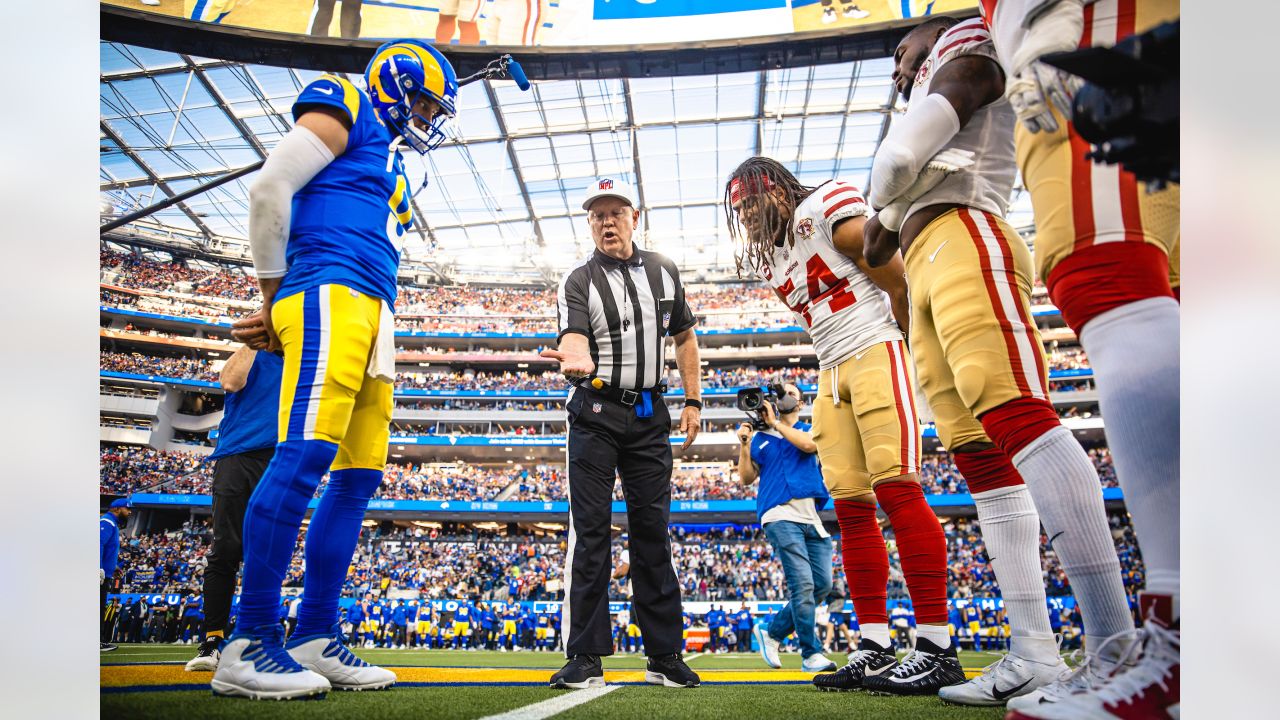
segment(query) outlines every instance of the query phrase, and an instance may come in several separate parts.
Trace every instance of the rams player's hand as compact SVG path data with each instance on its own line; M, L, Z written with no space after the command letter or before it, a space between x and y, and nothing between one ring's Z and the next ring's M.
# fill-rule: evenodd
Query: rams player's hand
M269 308L265 307L232 323L232 338L247 345L252 349L257 350L277 351L282 347L272 324Z

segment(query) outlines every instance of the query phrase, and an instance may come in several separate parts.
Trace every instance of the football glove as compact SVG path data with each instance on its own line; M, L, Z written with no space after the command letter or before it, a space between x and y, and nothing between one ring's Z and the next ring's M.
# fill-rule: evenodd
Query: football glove
M931 190L950 175L970 167L974 164L974 152L957 148L949 148L941 151L932 157L927 163L912 185L903 194L878 212L879 223L887 230L898 233L905 219L907 211L914 202Z
M1012 74L1007 83L1005 94L1020 122L1031 132L1055 132L1058 128L1058 123L1052 112L1053 107L1065 118L1070 118L1072 97L1083 83L1069 74L1039 62L1039 58L1049 53L1073 50L1079 46L1084 27L1083 0L1060 0L1053 3L1044 3L1034 9L1034 13L1023 19L1027 34L1012 58Z

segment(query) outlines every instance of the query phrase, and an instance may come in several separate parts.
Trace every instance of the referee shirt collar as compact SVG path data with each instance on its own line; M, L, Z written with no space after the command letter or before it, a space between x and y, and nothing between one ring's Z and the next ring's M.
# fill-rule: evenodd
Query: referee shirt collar
M597 248L593 253L593 258L596 263L606 270L620 268L624 266L633 267L643 267L643 262L641 250L638 246L633 245L633 251L631 257L627 260L623 261L606 254Z

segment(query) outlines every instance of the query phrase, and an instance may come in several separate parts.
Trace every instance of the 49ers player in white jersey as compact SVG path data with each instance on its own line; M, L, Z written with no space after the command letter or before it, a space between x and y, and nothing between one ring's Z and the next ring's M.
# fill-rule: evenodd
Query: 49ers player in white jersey
M1052 298L1088 353L1095 375L1108 441L1143 555L1147 585L1139 604L1146 623L1139 635L1141 656L1137 666L1119 675L1095 659L1078 672L1008 705L1023 717L1054 718L1165 717L1180 705L1179 548L1180 475L1179 308L1169 277L1176 276L1176 249L1179 238L1180 196L1176 186L1150 194L1123 168L1092 163L1084 155L1088 147L1068 118L1075 81L1038 60L1046 53L1110 45L1179 16L1178 0L982 0L981 7L1000 62L1009 78L1007 95L1022 122L1016 133L1018 163L1032 199L1036 224L1036 262Z
M911 360L902 334L910 318L901 258L872 270L862 256L862 228L870 211L860 191L850 183L832 180L815 188L802 185L783 165L769 158L753 157L742 163L728 180L726 209L731 232L745 244L738 260L762 275L811 335L821 371L814 411L814 434L825 483L833 499L840 528L845 572L863 637L845 668L815 677L814 684L827 691L862 688L866 679L889 674L898 667L890 639L886 602L889 565L884 538L875 517L878 501L893 526L919 628L917 651L902 662L925 680L915 686L913 694L933 694L941 687L965 680L947 629L945 537L920 488L918 472L920 437Z
M1134 629L1095 469L1069 429L1064 428L1048 397L1046 363L1039 333L1030 316L1032 260L1026 244L1003 218L1014 179L1013 112L1004 97L1005 82L987 31L979 19L962 22L941 17L924 22L909 33L896 48L894 82L910 105L880 145L873 164L870 199L874 207L891 207L917 183L929 159L943 151L968 153L974 165L950 175L912 200L895 237L874 218L866 225L866 254L873 265L900 249L904 257L912 305L911 344L923 387L936 418L940 438L970 485L987 549L1012 626L1011 652L976 680L939 691L945 701L992 706L1055 681L1064 668L1048 622L1039 555L1039 518L1067 574L1080 607L1090 648Z

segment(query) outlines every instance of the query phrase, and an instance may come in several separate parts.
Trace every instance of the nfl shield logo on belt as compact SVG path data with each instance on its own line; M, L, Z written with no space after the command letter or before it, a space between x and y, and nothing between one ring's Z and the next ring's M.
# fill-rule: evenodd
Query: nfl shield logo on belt
M597 402L598 403L593 403L592 408L593 413L600 413L602 410L602 404Z

